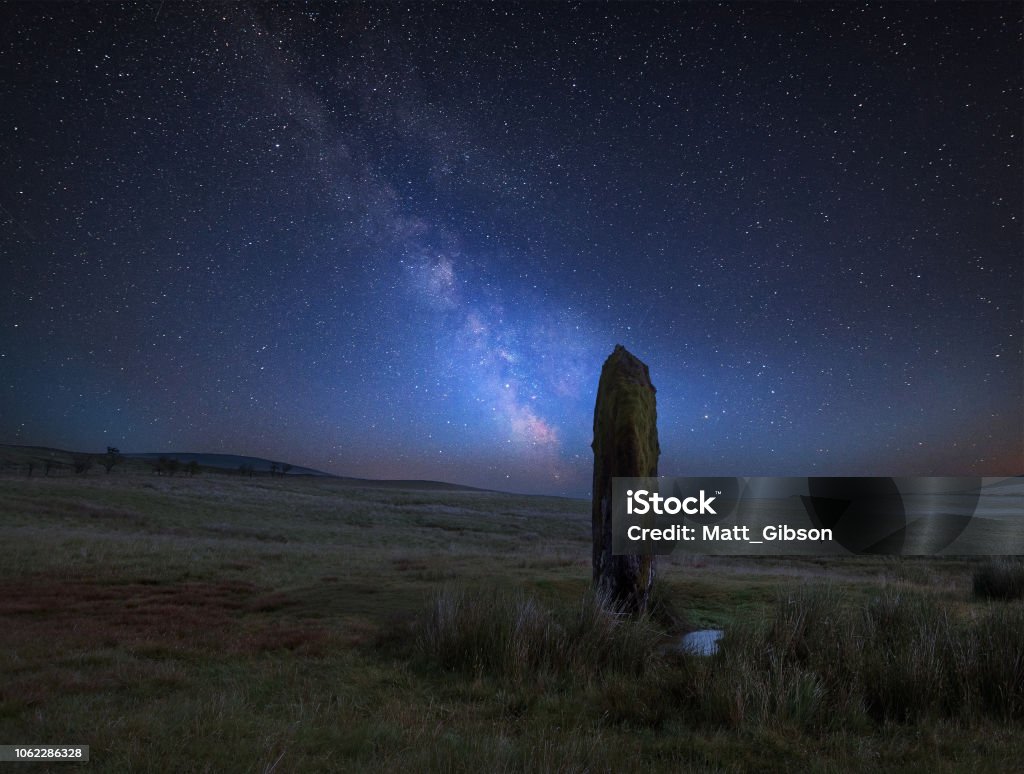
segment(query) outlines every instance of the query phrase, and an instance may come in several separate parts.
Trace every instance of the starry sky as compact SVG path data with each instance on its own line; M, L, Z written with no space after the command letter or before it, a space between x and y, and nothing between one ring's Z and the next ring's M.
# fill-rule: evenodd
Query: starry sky
M801 4L202 4L167 2L6 4L0 11L0 266L0 442L128 452L221 452L262 456L356 477L437 479L515 491L584 496L590 491L593 404L602 361L621 342L648 364L658 395L661 471L665 475L919 475L1024 473L1022 401L1022 4Z

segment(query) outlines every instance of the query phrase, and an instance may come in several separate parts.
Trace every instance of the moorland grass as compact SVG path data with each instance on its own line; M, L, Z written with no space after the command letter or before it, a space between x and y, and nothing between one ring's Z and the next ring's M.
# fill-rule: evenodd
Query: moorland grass
M1020 694L1022 602L972 597L973 561L945 558L916 562L911 574L876 556L844 560L665 557L660 561L659 610L639 623L606 615L590 597L590 528L587 502L492 493L362 489L329 480L205 475L187 479L93 471L87 475L0 479L0 741L91 744L92 771L622 771L1012 771L1024 757ZM726 629L719 654L708 659L675 652L680 621Z
M1014 600L1024 598L1024 560L1018 557L997 559L990 561L975 571L973 578L973 588L975 596L980 598L1010 600Z
M801 586L785 593L761 619L735 628L722 639L718 655L708 658L677 653L667 634L648 619L630 620L603 611L600 603L588 595L576 610L557 614L521 592L446 590L435 597L429 611L417 624L417 652L439 669L486 675L500 682L520 687L528 680L551 691L551 686L595 686L607 713L639 723L659 725L675 714L694 723L747 729L780 726L822 730L910 722L925 718L949 718L968 725L987 719L1024 720L1024 655L1019 642L1024 629L1024 608L989 607L973 621L955 621L940 604L920 593L888 588L863 606L847 606L835 586Z
M585 684L610 674L642 677L657 658L658 647L665 634L647 617L634 620L607 612L594 594L587 594L574 606L558 615L543 606L536 597L517 590L492 589L472 591L456 587L446 589L434 596L426 614L417 622L415 643L418 655L443 670L461 670L467 673L485 673L516 684L554 680L566 684Z

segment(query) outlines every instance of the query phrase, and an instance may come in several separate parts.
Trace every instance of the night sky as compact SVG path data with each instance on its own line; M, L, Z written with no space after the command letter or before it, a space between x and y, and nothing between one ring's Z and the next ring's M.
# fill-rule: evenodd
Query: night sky
M1022 430L1022 4L738 4L200 5L169 2L5 5L0 11L0 442L133 452L223 452L270 457L347 476L438 479L514 491L586 495L590 489L593 404L602 361L621 342L648 364L658 392L661 473L668 475L1024 474Z

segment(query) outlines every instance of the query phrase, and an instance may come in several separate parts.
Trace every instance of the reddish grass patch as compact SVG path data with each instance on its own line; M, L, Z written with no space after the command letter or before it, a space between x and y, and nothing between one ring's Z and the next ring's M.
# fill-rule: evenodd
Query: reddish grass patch
M30 581L0 583L0 648L62 653L108 647L186 655L197 650L227 653L262 652L276 649L320 651L331 635L324 627L311 627L295 619L270 621L265 616L252 614L276 611L292 601L286 594L262 592L252 584L238 581L192 582L161 585L141 582L110 584L87 581L62 581L40 578Z
M11 646L45 642L74 648L132 644L147 640L212 644L221 639L255 589L251 584L236 582L204 583L195 582L162 586L143 583L107 584L85 581L60 581L44 578L34 580L0 583L0 643Z
M292 595L282 592L271 592L252 596L248 601L246 606L249 611L256 612L275 612L294 605L296 601Z
M60 580L42 576L29 580L0 583L0 663L9 676L0 686L0 717L19 713L67 693L94 693L115 690L154 690L186 684L189 668L181 663L203 658L240 658L276 652L290 652L309 657L320 657L344 646L341 634L291 616L272 617L255 611L275 608L252 602L272 597L251 584L236 581L159 584L140 582L113 584L81 580Z
M237 643L238 651L245 653L261 653L285 650L298 652L310 656L321 656L326 654L334 643L335 639L327 629L303 625L279 625L265 626L252 632L249 637Z

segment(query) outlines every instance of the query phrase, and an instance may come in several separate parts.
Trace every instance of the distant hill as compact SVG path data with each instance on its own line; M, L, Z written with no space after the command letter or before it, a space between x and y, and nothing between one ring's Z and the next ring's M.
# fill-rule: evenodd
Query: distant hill
M231 470L236 470L242 465L252 465L254 472L270 472L272 465L279 467L285 463L267 459L240 455L209 453L179 452L160 452L156 453L123 453L128 459L149 460L156 460L162 457L170 459L176 459L186 464L194 460L203 467ZM305 475L333 477L332 474L309 468L298 466L293 466L286 475Z
M498 490L492 490L469 486L430 480L385 480L369 479L335 476L334 480L356 487L373 488L384 488L447 491L453 491L496 492Z
M254 474L269 475L274 464L279 471L283 463L263 458L229 454L185 452L161 452L135 453L121 452L127 461L121 468L127 468L131 472L150 472L149 463L164 457L186 464L194 460L204 469L235 473L242 465L251 465ZM36 475L44 475L47 462L51 466L54 475L67 474L73 467L74 458L83 456L102 457L105 450L93 452L79 452L47 447L0 444L0 471L8 474L27 473L30 463ZM324 477L353 487L450 491L491 491L463 485L427 480L379 480L339 476L303 466L291 466L286 476ZM90 475L97 474L95 469Z
M176 459L183 463L187 463L193 460L204 467L236 471L241 465L252 465L255 473L269 473L273 464L280 470L282 463L278 461L240 455L196 453L168 453L144 453L123 455L132 459L153 460L162 457ZM339 476L314 469L294 465L286 475L290 476L299 475L328 477L340 482L359 487L392 488L431 490L449 490L488 491L472 487L444 482L425 480L381 480Z
M0 445L0 468L7 470L32 464L40 467L40 473L44 464L48 464L57 469L72 467L74 457L79 453L48 447L12 445Z

